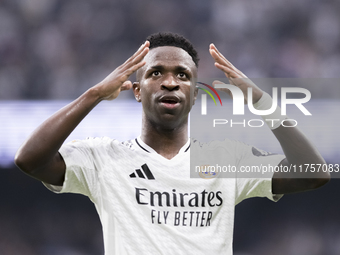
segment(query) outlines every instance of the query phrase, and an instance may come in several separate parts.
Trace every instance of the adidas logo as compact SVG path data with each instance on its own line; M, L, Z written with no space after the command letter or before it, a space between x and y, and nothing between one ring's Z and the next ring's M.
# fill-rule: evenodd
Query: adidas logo
M155 179L148 166L146 165L148 164L145 164L141 166L141 169L136 169L135 172L134 172L129 175L131 179L132 178L137 178L137 176L140 178L145 178L143 179L147 178L149 180L153 180Z

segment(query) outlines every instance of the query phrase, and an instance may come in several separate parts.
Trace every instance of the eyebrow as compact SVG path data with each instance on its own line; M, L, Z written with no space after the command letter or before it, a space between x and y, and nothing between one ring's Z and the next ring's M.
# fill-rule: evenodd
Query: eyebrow
M166 68L162 65L157 65L150 67L149 71L150 70L155 70L153 69L161 70L165 70ZM175 69L177 71L190 71L190 69L186 67L182 66L176 66Z

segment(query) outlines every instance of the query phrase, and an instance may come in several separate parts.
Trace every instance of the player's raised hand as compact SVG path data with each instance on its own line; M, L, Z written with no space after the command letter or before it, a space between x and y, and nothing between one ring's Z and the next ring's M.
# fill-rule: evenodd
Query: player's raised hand
M148 52L150 43L147 41L141 45L139 49L128 59L122 65L118 67L111 73L102 81L98 84L93 87L97 92L101 100L113 100L118 96L120 92L124 90L128 90L132 88L132 83L128 79L130 75L131 75L145 64L144 58Z
M219 69L223 71L230 82L230 84L237 86L241 89L245 98L245 103L247 103L247 94L248 87L252 87L253 93L253 103L256 103L261 97L263 93L261 89L256 86L246 75L239 70L229 61L222 55L214 44L210 44L209 51L211 55L215 61L215 66ZM226 92L231 96L232 96L229 90L225 88L219 90ZM218 83L222 83L219 81L215 81L214 84Z

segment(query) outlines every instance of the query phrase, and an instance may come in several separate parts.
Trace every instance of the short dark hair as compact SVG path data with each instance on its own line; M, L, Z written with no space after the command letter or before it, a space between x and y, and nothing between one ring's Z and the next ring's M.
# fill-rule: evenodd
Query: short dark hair
M187 52L192 58L197 68L198 66L199 58L196 50L191 42L183 36L176 33L168 32L160 32L158 33L152 34L148 36L146 40L147 40L151 43L150 44L149 48L152 49L157 47L166 46L172 46L181 48Z

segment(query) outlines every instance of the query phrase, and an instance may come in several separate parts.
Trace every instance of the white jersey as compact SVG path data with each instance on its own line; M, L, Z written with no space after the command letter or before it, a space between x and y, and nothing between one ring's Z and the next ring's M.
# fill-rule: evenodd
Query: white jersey
M195 141L187 142L176 156L169 160L161 156L139 138L131 141L121 143L109 138L90 138L82 141L74 141L61 147L60 152L67 166L63 187L44 184L51 190L58 193L70 192L83 194L89 197L94 204L100 217L103 229L104 242L106 254L226 254L232 255L232 244L234 220L234 208L236 204L247 198L256 196L265 197L275 201L279 198L272 195L271 188L271 178L262 179L230 178L190 178L190 161L189 157L190 147L197 146L203 150L211 150L224 148L226 152L225 161L238 166L251 161L253 165L269 163L277 166L285 156L280 155L260 156L253 153L252 147L236 141L227 140L206 145L202 145Z

